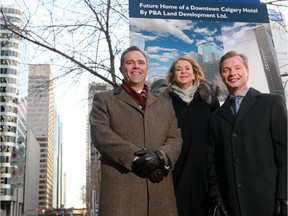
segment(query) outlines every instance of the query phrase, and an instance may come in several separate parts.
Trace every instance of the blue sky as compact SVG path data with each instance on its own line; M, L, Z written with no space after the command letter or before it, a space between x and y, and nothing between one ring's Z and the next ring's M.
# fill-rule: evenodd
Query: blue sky
M206 21L179 20L157 19L130 18L130 35L136 35L141 38L144 38L145 42L145 50L147 50L149 69L149 76L159 75L160 76L165 76L172 62L178 57L182 56L191 51L197 52L197 47L201 44L210 42L224 49L223 45L223 41L228 41L233 36L233 40L229 43L234 43L238 40L241 40L241 34L246 29L256 25L255 23L236 23L232 22Z
M177 20L154 19L132 18L130 20L130 35L136 35L145 38L145 50L148 50L149 66L150 70L149 75L165 75L169 67L174 59L191 51L197 52L197 45L206 42L212 42L222 47L221 34L221 29L220 22L209 22L209 26L205 21Z

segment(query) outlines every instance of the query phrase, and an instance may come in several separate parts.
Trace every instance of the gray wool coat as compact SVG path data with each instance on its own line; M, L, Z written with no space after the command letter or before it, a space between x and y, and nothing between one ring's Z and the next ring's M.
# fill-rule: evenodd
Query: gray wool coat
M176 162L179 156L181 150L182 142L180 130L177 125L177 121L171 101L167 98L161 96L157 97L148 91L146 107L144 113L135 102L121 86L114 91L100 92L95 94L93 101L93 106L90 115L91 135L93 143L101 155L101 182L99 210L99 216L177 216L177 210L174 192L171 171L168 175L162 182L153 184L147 179L141 178L137 176L132 172L130 167L134 158L133 153L138 150L144 148L151 150L159 149L166 153L171 160L173 166Z

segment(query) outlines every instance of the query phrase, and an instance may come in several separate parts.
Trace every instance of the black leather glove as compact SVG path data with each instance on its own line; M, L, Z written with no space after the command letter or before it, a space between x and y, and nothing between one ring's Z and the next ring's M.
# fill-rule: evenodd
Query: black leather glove
M157 169L157 170L153 172L153 173L148 176L149 180L153 183L160 183L164 178L165 177L167 176L168 172L166 170L162 169Z
M215 207L214 210L213 216L228 216L228 214L224 204L222 201L222 198L219 196L217 196L213 198L212 201Z
M131 167L133 172L140 177L145 178L146 178L151 174L160 168L160 159L158 155L153 151L143 150L139 150L134 153L134 156L139 157L135 160L134 160Z
M134 160L131 167L133 172L140 177L145 178L149 178L149 180L153 183L158 183L162 181L167 175L169 171L171 166L171 162L169 158L166 156L169 165L167 167L165 164L165 160L164 156L162 152L158 150L154 151L140 150L134 153L134 155L138 157L135 161Z
M164 156L165 153L163 153L160 151L156 150L155 152L158 156L160 160L160 168L158 169L148 176L149 180L153 183L158 183L162 181L168 174L171 167L171 162L167 155L166 155ZM166 156L167 163L168 165L165 164L165 156Z
M272 216L287 216L287 211L288 201L286 200L276 200L274 210L274 215Z

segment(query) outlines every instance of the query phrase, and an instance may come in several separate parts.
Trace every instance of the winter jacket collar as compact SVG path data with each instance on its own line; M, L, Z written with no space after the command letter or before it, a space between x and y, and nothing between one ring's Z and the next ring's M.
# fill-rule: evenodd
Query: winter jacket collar
M200 81L200 83L198 87L196 92L198 92L200 96L203 101L210 105L216 100L219 92L219 87L213 84L209 83L205 81ZM171 94L173 91L174 90L170 87L167 87L166 92L169 94Z

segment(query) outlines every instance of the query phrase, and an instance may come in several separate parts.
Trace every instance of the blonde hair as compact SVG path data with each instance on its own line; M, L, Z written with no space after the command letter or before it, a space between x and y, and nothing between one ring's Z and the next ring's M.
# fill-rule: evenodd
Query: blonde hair
M175 67L176 63L180 60L185 60L189 62L190 62L191 66L192 66L193 72L195 76L195 80L197 80L201 81L205 80L205 77L201 67L200 66L195 60L186 56L184 56L174 60L174 61L170 67L170 69L168 71L166 78L166 84L169 86L176 83L174 79L175 73Z

